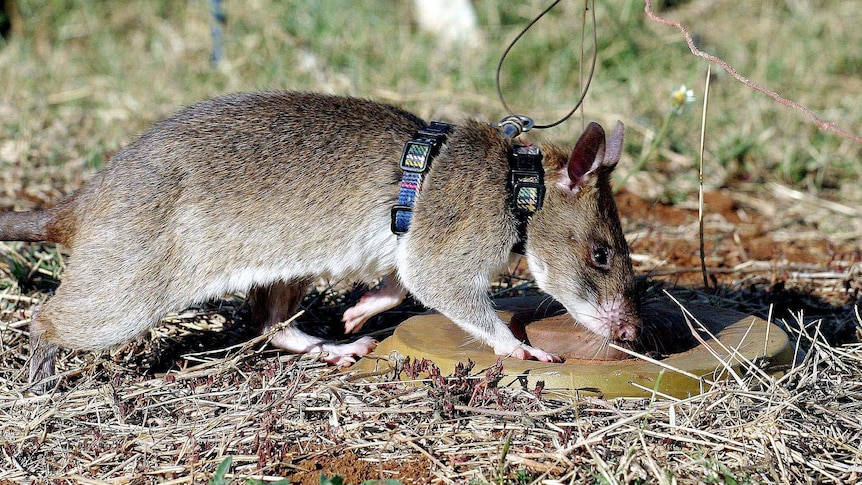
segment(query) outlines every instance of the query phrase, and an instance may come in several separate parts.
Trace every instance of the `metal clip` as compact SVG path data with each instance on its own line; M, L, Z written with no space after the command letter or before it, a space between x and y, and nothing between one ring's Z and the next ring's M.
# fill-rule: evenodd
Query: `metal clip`
M505 118L496 125L505 137L513 139L530 130L534 125L534 119L521 115L512 115Z

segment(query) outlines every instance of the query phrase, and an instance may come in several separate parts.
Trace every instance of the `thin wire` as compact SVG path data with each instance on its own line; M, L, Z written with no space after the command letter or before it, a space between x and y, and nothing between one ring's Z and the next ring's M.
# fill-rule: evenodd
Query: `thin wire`
M585 51L586 28L587 16L587 11L589 8L589 0L584 0L584 10L581 16L581 22L580 51L580 59L582 60L586 58ZM578 78L579 86L582 86L584 82L584 62L578 62ZM586 126L585 114L584 112L586 108L585 106L581 113L581 129L584 130Z
M580 94L580 98L573 108L565 115L555 122L543 125L537 124L532 127L536 129L544 129L556 126L569 119L577 110L582 104L593 77L597 59L597 37L595 11L595 0L592 0L591 5L586 7L591 11L591 17L593 29L593 53L589 75L585 84ZM546 14L558 4L562 0L556 0L530 22L515 38L508 46L505 50L500 59L496 71L496 85L499 98L503 106L510 115L515 116L515 114L506 102L501 89L500 78L503 62L510 51L526 32Z

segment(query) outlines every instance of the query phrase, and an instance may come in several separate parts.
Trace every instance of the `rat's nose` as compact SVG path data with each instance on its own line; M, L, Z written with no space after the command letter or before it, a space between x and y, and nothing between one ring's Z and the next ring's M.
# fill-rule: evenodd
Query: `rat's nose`
M637 336L637 328L633 325L629 323L624 323L616 327L614 331L613 338L620 341L626 341L630 342L636 340Z

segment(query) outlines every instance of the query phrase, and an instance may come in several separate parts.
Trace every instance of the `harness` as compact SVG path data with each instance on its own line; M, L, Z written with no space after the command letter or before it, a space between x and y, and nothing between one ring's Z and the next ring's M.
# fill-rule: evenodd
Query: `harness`
M402 173L398 202L391 209L391 231L400 237L408 231L412 218L412 211L417 195L421 191L424 178L430 168L432 160L436 157L454 127L451 123L433 122L426 127L420 129L405 143L399 163ZM527 227L531 216L541 208L545 196L544 173L542 165L542 155L537 146L515 144L508 150L509 174L507 181L508 203L518 223L519 242L514 246L513 251L523 253Z

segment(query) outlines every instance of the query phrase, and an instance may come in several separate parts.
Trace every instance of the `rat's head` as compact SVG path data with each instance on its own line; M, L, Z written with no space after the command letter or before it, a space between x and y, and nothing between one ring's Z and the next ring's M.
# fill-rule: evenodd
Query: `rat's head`
M573 317L595 333L616 340L635 340L640 329L639 305L628 247L621 228L610 182L611 174L620 157L623 141L623 125L619 123L608 141L600 125L592 122L582 134L570 156L553 147L545 148L546 194L543 206L532 218L527 229L526 255L530 269L540 288L563 304Z

